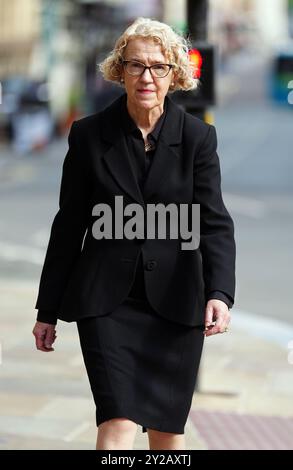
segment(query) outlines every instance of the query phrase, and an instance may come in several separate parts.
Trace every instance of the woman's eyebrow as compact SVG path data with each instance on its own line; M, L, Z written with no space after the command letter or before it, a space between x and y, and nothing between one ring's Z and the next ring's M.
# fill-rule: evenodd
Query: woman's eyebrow
M137 61L143 63L144 63L143 59L141 59L136 57L132 57L127 60ZM160 64L165 62L163 61L155 60L151 60L150 63L153 64Z

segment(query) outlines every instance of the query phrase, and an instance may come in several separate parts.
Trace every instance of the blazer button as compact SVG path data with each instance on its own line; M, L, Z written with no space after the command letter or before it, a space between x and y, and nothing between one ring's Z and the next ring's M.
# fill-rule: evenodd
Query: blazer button
M147 262L145 266L145 269L149 271L150 271L154 270L157 265L157 262L155 260L151 260Z

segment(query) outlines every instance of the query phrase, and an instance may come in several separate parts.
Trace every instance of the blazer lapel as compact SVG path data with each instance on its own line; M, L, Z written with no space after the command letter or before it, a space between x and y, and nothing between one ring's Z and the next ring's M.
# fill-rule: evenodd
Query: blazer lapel
M103 157L108 168L110 172L116 181L119 185L130 197L144 206L144 200L136 178L134 170L132 166L126 143L126 140L123 135L121 138L117 140L113 146L105 153Z
M104 139L108 142L112 144L103 156L103 157L108 169L119 186L133 199L144 206L144 199L137 181L134 168L132 166L130 156L127 148L126 139L123 133L120 117L121 115L120 108L125 95L123 95L103 111L103 116L102 121L103 125L102 134Z
M154 156L154 159L151 165L147 176L145 180L143 191L144 200L148 200L153 194L159 190L165 180L167 180L170 173L173 167L176 163L180 157L175 151L174 149L167 144L160 138L159 138Z
M167 114L163 125L154 156L154 158L145 181L143 195L146 200L149 198L158 190L165 180L167 180L170 173L180 157L180 153L178 151L178 146L182 140L182 135L184 116L184 112L171 100L169 96L165 96L168 102Z
M103 156L108 169L120 187L136 201L145 207L145 202L160 186L167 177L180 156L176 151L176 146L182 141L182 132L184 116L184 112L167 96L168 104L167 114L163 125L154 156L154 160L152 163L145 182L143 195L138 184L128 151L120 118L121 114L120 109L125 95L123 95L103 111L102 121L103 125L102 134L104 139L108 142L112 144Z

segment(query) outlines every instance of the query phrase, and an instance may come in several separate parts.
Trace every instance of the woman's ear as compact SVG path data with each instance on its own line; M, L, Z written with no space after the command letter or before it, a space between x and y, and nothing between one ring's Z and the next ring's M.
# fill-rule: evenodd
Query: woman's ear
M176 83L176 78L177 78L175 73L174 72L170 83L170 87L174 87Z
M171 86L174 86L176 84L177 80L177 72L173 71L172 70L172 75Z

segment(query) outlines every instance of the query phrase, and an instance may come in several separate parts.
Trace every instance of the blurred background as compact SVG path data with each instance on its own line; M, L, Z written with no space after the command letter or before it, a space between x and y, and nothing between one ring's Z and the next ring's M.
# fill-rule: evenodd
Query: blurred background
M202 67L202 85L207 94L204 99L191 93L181 102L180 94L173 98L189 111L216 126L221 167L223 199L234 220L237 251L236 293L230 334L208 338L198 387L188 425L188 448L252 448L293 449L293 315L291 291L293 256L291 244L293 220L293 0L151 0L143 2L132 0L0 0L0 340L2 352L0 370L0 449L36 448L93 448L94 436L93 408L78 346L75 325L60 322L57 351L48 355L35 350L31 333L36 317L35 303L40 275L54 215L57 211L62 164L67 150L67 137L72 121L102 109L122 93L122 88L104 82L96 66L112 48L117 37L138 16L152 17L165 22L194 40L204 59ZM219 424L226 426L226 442L215 438ZM204 61L207 46L213 50L213 64ZM137 436L137 449L146 446L145 436Z

